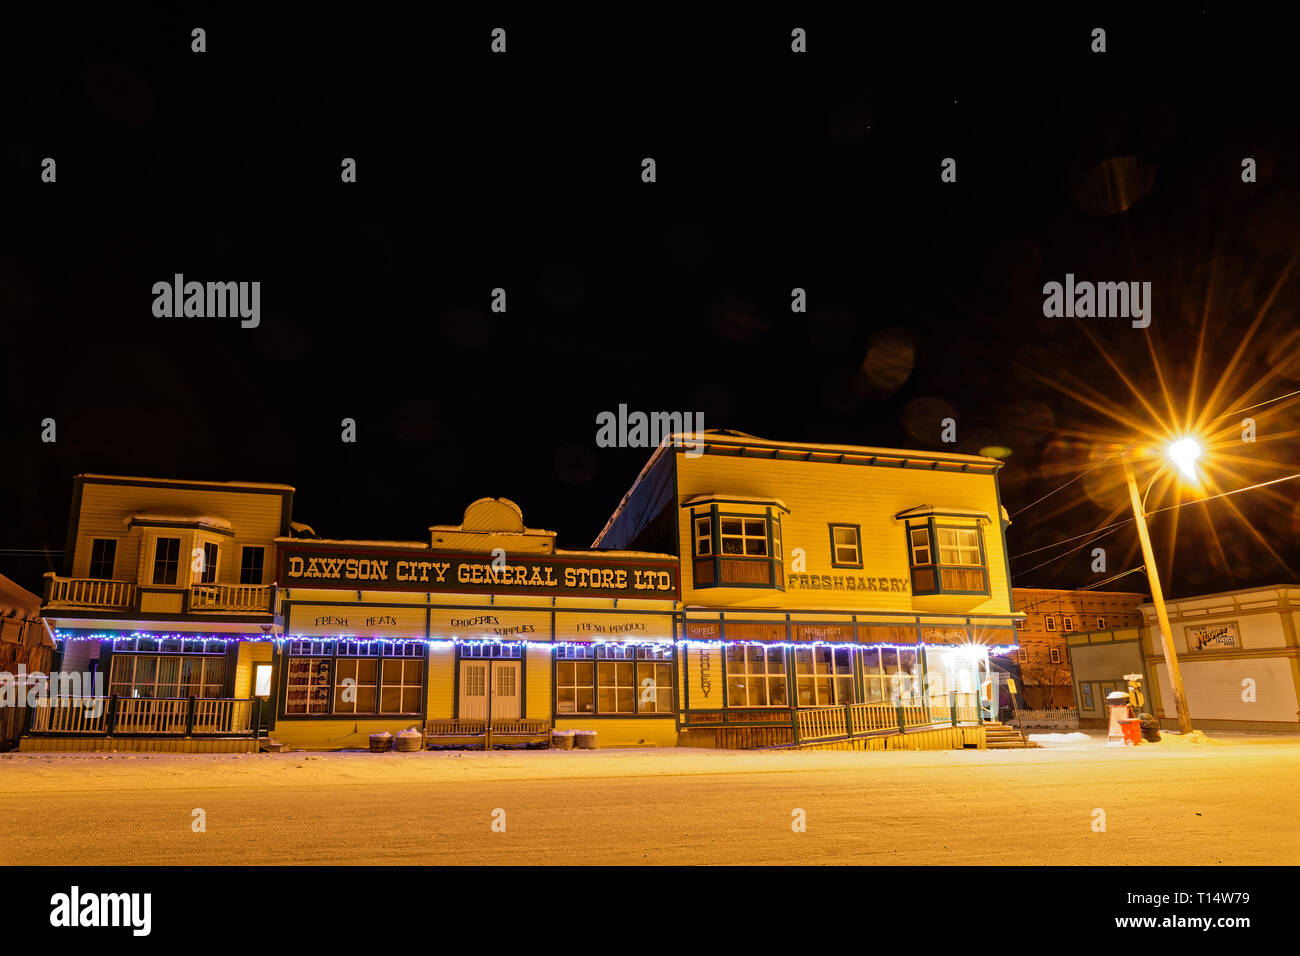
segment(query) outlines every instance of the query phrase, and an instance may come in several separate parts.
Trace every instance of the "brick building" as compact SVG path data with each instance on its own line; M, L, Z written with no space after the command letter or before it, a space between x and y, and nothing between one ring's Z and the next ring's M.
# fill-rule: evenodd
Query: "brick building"
M1013 588L1014 610L1025 613L1025 618L1017 622L1019 648L1017 655L1023 683L1025 705L1033 709L1071 708L1075 706L1070 660L1067 647L1067 634L1139 626L1143 623L1140 605L1149 598L1145 594L1134 592Z

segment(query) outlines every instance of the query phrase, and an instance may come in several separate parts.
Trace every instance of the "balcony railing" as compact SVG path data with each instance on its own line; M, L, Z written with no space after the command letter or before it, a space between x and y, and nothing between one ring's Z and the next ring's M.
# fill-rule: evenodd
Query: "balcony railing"
M47 572L47 604L108 609L127 609L134 605L136 593L136 584L132 582L111 580L80 578L62 578Z
M138 588L135 582L82 578L66 578L47 573L47 605L54 607L74 607L113 610L128 610L136 608ZM275 585L219 584L195 584L189 588L189 611L229 611L251 613L272 613Z
M199 584L191 587L190 610L230 610L268 613L271 608L273 585L257 585Z
M203 736L252 736L255 699L153 698L58 697L41 699L34 705L29 732L35 734L94 736L126 735L188 737Z

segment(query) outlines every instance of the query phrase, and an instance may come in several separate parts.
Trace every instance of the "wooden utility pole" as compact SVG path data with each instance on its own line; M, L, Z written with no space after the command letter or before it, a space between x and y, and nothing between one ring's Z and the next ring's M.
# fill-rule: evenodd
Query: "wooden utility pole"
M1156 613L1181 733L1189 734L1193 729L1166 607L1150 540L1144 512L1128 451L1121 454L1122 464L1131 500L1140 543Z

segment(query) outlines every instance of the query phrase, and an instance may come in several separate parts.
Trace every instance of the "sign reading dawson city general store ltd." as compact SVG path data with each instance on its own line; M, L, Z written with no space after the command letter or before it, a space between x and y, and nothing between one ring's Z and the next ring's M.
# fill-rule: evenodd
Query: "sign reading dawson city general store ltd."
M279 583L283 587L501 593L552 593L670 599L677 597L678 582L676 562L620 558L508 555L495 562L490 554L469 554L410 549L363 548L319 548L284 545L280 553Z

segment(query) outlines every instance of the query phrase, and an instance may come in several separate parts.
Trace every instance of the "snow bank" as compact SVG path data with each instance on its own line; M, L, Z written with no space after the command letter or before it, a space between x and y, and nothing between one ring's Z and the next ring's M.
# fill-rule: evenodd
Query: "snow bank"
M1202 731L1194 730L1187 735L1162 729L1161 733L1162 739L1160 743L1168 743L1178 746L1209 745L1220 745L1224 742L1207 737Z
M1028 734L1028 741L1039 743L1041 747L1093 742L1093 738L1083 732L1073 732L1069 733L1052 733Z

